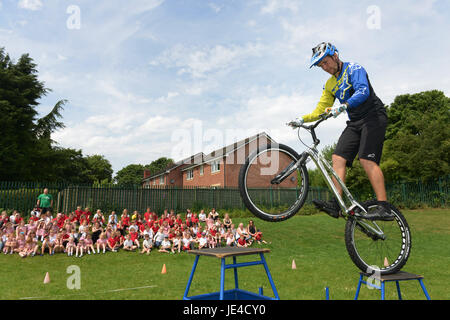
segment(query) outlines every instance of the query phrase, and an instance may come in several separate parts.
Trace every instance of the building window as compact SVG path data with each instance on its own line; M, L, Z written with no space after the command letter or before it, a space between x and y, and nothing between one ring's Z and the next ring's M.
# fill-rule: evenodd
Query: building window
M204 173L204 167L202 164L199 169L199 174L202 176Z
M153 185L156 185L156 179L153 180Z
M211 162L211 173L219 172L220 170L220 161L218 160Z
M193 178L193 170L191 169L192 170L187 170L187 180L192 180Z
M160 178L160 180L159 184L162 185L164 184L164 176L163 174Z

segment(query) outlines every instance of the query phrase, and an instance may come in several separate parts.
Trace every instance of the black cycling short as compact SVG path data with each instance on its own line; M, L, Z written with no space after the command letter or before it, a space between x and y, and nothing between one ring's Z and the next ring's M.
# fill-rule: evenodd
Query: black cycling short
M346 166L350 168L357 154L359 159L364 159L373 161L378 164L380 163L387 124L387 117L385 109L381 109L372 113L365 118L357 121L347 121L347 126L342 133L338 141L334 154L342 157L347 160Z

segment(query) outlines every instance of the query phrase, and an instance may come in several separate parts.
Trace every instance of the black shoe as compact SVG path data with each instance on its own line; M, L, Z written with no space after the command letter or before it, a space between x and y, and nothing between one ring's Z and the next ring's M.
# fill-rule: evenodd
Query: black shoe
M313 203L319 210L324 212L334 218L339 218L339 214L340 208L336 200L337 199L334 199L330 201L314 200L312 201Z
M361 216L362 218L373 221L375 220L386 221L392 221L396 218L395 217L391 212L390 208L388 206L378 205L377 208L365 215Z

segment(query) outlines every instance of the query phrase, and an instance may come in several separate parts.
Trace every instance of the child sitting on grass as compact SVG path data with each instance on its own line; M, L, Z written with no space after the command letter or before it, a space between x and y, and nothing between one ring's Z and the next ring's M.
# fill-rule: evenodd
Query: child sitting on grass
M113 233L112 232L110 239L109 237L107 242L108 246L108 250L109 250L113 252L117 252L120 246L120 241L119 237L120 233L118 230L115 234Z
M129 233L126 237L126 239L123 244L123 249L127 251L133 251L137 249L137 247L133 242L131 239L131 235Z
M136 248L140 248L139 238L139 234L138 231L133 228L130 227L129 229L130 231L129 236L130 234L130 239L136 247Z
M163 241L161 243L160 247L159 252L168 253L172 252L168 250L172 249L171 248L171 243L168 236L169 235L165 235Z
M108 243L105 232L102 232L100 235L100 236L96 243L97 251L97 253L100 253L100 248L104 249L103 250L103 252L104 254L107 246L107 241Z
M3 249L4 254L7 254L8 252L11 254L13 253L15 245L15 238L13 233L12 232L8 234L5 240L4 248Z
M232 232L231 231L230 229L227 233L226 240L226 245L229 246L234 246L235 242L235 238Z
M75 256L81 258L83 255L83 251L84 251L86 246L85 245L85 237L83 236L81 236L79 240L76 248L76 252Z
M216 240L215 236L213 236L210 232L207 237L208 241L208 247L211 248L215 248L217 244L217 240Z
M150 253L153 246L152 240L149 234L147 232L144 236L143 247L141 254L147 253L146 254L148 255Z
M189 231L185 231L183 235L182 244L182 250L185 251L191 250L194 243Z
M53 250L53 255L56 252L63 252L65 249L63 243L63 233L58 233L56 237L55 244Z
M95 255L95 251L94 247L91 233L88 233L85 239L85 248L87 249L87 253L90 254L91 254L91 250Z
M73 237L69 237L68 243L67 243L66 247L66 251L68 256L72 256L73 254L74 249L76 248L76 243L75 245L74 239Z
M200 249L207 248L208 244L208 241L206 237L206 233L204 232L202 232L201 236L198 240L198 249Z
M248 247L247 240L246 242L245 235L243 234L241 234L237 242L237 247Z
M179 253L180 253L182 246L182 237L180 232L178 231L177 231L172 243L172 250L171 248L172 253L175 253L177 251Z

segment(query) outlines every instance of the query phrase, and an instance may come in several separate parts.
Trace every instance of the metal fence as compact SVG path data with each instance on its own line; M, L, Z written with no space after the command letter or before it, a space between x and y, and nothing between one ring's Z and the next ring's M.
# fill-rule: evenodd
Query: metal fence
M78 185L63 183L35 183L13 182L0 182L0 209L9 210L17 210L27 216L36 204L37 198L47 187L54 200L53 208L58 212L68 213L75 210L77 206L88 207L93 211L100 208L104 213L113 210L121 212L125 207L129 210L136 210L143 212L149 207L157 212L161 212L165 209L184 210L188 208L195 210L212 208L229 209L245 209L238 188L202 187L161 187L143 188L139 186L118 186L114 185L106 186ZM389 201L400 207L406 207L413 208L419 206L448 207L450 201L449 192L449 176L430 182L420 182L401 183L386 185ZM297 194L297 190L291 189L285 191L279 195L275 204L274 199L266 190L253 190L262 198L267 200L267 205L282 205L284 201L291 201ZM311 199L320 199L327 200L331 199L331 193L327 188L311 187L308 194L307 203L311 203Z

